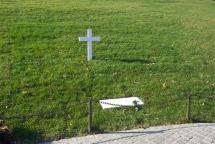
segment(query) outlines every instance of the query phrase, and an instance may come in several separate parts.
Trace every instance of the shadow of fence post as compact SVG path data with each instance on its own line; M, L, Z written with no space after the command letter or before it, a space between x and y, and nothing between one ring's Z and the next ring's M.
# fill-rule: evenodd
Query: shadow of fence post
M88 132L91 133L92 131L92 99L90 96L88 104L89 105L88 108L88 114L89 118L88 127Z
M192 94L193 93L189 92L187 94L187 117L186 115L187 121L191 121L192 119L191 110L192 112L191 104L192 106Z

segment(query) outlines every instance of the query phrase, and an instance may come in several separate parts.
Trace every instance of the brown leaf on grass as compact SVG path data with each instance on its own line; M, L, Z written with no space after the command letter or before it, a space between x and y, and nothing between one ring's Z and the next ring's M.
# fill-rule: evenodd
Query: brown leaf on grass
M210 85L212 86L211 87L215 89L215 83L214 83Z
M162 85L163 89L169 88L169 86L164 82Z
M25 90L24 91L23 89L22 94L27 94L29 92Z
M132 82L135 84L139 84L141 82L136 81Z

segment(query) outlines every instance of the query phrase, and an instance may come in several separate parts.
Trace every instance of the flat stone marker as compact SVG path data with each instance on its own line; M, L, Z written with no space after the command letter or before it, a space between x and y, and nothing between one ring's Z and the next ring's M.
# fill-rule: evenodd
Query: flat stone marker
M87 37L79 37L79 41L87 41L88 56L87 57L88 61L92 60L92 42L95 41L99 41L102 39L99 37L92 37L92 29L87 29Z
M99 101L101 106L102 106L103 109L111 108L124 107L135 107L144 105L143 101L142 101L137 97L129 97L127 98L123 98L113 99L101 100Z

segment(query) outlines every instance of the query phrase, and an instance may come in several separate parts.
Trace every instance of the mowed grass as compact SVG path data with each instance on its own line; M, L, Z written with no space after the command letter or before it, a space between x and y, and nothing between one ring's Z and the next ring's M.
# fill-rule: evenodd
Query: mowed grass
M95 100L131 96L139 96L145 103L144 108L139 112L129 109L102 110L98 103L94 103L93 127L95 132L120 130L138 127L145 127L153 125L160 125L186 122L186 101L185 92L192 91L193 95L193 105L192 114L195 119L206 121L215 121L215 2L211 0L107 0L15 0L0 0L0 115L9 127L13 128L15 135L24 143L34 143L40 141L47 141L67 137L86 134L87 130L87 106L86 102L90 96ZM88 62L86 57L87 51L86 42L78 42L78 36L86 36L86 28L93 28L93 36L102 36L102 41L93 43L93 61Z

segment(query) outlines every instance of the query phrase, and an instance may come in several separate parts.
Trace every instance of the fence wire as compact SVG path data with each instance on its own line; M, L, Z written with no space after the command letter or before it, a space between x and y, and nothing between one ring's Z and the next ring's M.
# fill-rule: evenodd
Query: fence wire
M181 112L184 116L182 117L186 117L187 102L187 98L185 97L183 98L174 98L169 100L157 101L144 101L144 105L140 111L139 112L135 112L134 108L125 107L121 108L106 110L102 110L102 109L99 103L99 99L94 99L93 102L93 112L95 117L98 117L95 115L102 115L103 113L114 112L116 111L120 113L125 113L125 111L135 113L147 114L142 116L145 116L143 117L156 115L159 113L164 113L172 109L174 113ZM71 104L69 106L62 111L62 108L57 108L45 111L30 113L24 113L19 114L19 112L11 116L6 113L7 109L4 111L1 110L0 112L1 119L9 120L12 119L27 119L32 117L47 118L52 118L60 116L64 116L72 119L74 116L76 112L81 111L80 106L84 106L86 110L83 112L84 116L87 116L88 110L87 112L88 104L89 103L86 99L86 101L79 102ZM193 118L197 117L201 117L201 115L208 114L211 121L215 120L215 97L213 96L203 97L202 99L196 98L198 97L193 96L191 105Z
M93 107L93 111L92 118L93 116L92 129L93 133L98 133L121 130L130 129L136 127L148 127L154 125L181 123L187 122L187 110L188 100L186 95L182 97L169 98L168 100L155 101L143 100L144 104L142 108L137 112L134 107L125 107L113 109L107 109L103 110L100 105L99 99L95 99L92 101ZM50 123L56 126L59 133L60 133L58 138L65 137L77 136L81 133L87 133L88 129L89 119L88 121L89 113L89 100L84 100L86 101L76 102L68 106L46 110L45 109L38 112L21 113L17 112L16 114L10 115L6 112L1 112L0 119L3 119L7 124L16 125L20 125L24 127L32 125L38 125L42 124L47 125ZM197 97L193 94L191 104L191 118L193 122L214 122L215 118L215 100L214 96L202 97ZM41 127L37 129L37 133L47 133Z

